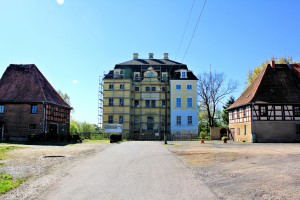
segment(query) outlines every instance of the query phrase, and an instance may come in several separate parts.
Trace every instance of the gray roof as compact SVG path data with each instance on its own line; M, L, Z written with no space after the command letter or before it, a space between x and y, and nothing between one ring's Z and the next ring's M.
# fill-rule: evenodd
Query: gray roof
M166 59L135 59L128 61L118 64L116 65L185 65L183 64L172 60Z

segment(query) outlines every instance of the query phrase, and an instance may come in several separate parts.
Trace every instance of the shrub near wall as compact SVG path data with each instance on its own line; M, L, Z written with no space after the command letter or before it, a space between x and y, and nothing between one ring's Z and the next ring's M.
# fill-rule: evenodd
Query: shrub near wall
M114 143L117 142L122 141L122 135L120 134L111 134L110 137L110 143Z

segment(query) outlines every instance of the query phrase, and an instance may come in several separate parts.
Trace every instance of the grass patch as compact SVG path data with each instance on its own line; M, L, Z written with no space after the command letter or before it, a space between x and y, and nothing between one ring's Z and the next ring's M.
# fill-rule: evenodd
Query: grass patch
M97 140L91 139L87 139L83 140L84 144L85 142L98 143L108 143L106 144L110 143L110 140L108 139Z
M9 151L13 151L12 150L21 148L21 147L6 145L0 145L0 160L3 160L9 157L9 155L7 154Z
M12 189L17 187L24 182L25 182L25 179L13 179L13 177L9 174L4 173L0 173L0 194L3 194Z

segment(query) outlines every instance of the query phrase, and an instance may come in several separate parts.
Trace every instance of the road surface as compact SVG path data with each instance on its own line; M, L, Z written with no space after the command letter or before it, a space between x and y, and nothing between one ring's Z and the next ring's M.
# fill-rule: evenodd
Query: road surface
M45 194L41 196L41 199L56 200L56 199L63 200L71 199L74 200L99 199L104 200L120 200L126 199L130 200L141 199L157 200L161 199L165 200L202 199L217 199L211 191L198 179L192 174L191 170L186 167L178 158L168 151L162 142L124 142L119 144L113 144L108 148L85 160L70 170L67 175L62 178L56 185Z

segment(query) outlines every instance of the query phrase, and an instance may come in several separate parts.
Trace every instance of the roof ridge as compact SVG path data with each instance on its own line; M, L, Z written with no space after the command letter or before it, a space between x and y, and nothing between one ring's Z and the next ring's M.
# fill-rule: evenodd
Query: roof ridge
M261 70L261 72L256 78L253 82L257 80L259 80L258 84L257 82L258 86L257 85L256 89L250 102L252 102L253 99L256 95L258 91L261 86L262 79L263 79L267 69L270 65L269 63L263 70L262 72ZM259 79L260 77L260 81Z
M253 99L257 93L259 87L260 87L262 79L263 79L265 73L267 68L268 68L268 64L258 75L254 80L242 93L234 103L227 108L228 110L245 105L250 103L254 100ZM250 96L252 96L251 99L250 99L246 101L243 99L247 99ZM252 93L250 93L251 91ZM253 95L251 94L253 93ZM240 103L241 102L243 103Z
M38 83L42 92L42 94L44 98L45 101L49 101L48 100L46 97L45 92L41 83L42 80L41 79L40 75L42 75L43 76L36 66L34 64L35 68L35 72L39 80ZM43 78L45 78L44 76ZM39 73L36 73L37 72Z

